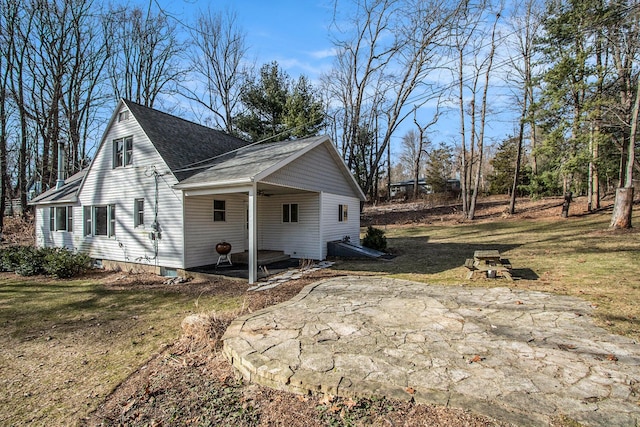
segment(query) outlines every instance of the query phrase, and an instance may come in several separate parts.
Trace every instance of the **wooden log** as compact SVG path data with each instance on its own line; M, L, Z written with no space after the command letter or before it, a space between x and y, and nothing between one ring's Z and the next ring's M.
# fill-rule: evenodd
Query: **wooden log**
M621 188L617 188L616 193L612 218L610 225L610 228L619 229L626 229L632 227L632 212L634 191L634 187L625 187Z

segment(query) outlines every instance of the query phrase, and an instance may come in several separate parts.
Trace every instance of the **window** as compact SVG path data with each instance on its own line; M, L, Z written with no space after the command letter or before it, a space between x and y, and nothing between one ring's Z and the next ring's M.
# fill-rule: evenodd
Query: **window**
M283 223L297 223L298 221L298 204L283 204L283 214L282 219Z
M105 236L111 237L115 236L116 214L116 210L115 205L107 205L103 206L84 206L84 235Z
M338 221L341 222L347 222L348 220L348 205L339 204L338 215Z
M134 204L134 226L137 227L144 226L144 199L135 199Z
M113 142L113 168L128 166L132 164L133 142L131 137L127 137L125 138L115 139Z
M84 236L88 236L92 235L92 207L90 206L84 206L83 208L84 224Z
M108 215L107 206L95 206L93 209L93 214L94 222L95 226L93 234L97 236L107 236Z
M73 210L72 206L65 206L61 207L49 207L49 222L50 231L67 231L72 232L73 228Z
M222 222L226 221L226 201L224 200L214 200L213 209L213 218L214 222Z
M121 111L118 115L118 122L120 122L125 121L129 119L129 111L127 110L123 111Z

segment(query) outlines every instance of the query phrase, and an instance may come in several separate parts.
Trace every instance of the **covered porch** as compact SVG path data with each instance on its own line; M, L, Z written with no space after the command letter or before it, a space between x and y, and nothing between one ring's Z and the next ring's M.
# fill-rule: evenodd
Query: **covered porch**
M189 270L247 278L252 285L271 270L292 266L297 266L298 259L322 259L322 251L319 231L320 213L320 193L262 183L232 186L228 184L224 186L210 186L184 190L185 266ZM230 243L232 247L230 255L231 263L222 262L217 266L219 255L215 249L216 244L223 241ZM279 264L274 268L269 268L269 264Z

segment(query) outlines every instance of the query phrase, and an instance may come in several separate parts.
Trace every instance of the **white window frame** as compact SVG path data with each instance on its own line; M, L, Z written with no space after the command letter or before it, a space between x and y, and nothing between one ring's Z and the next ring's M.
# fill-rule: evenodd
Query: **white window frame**
M283 203L282 206L282 223L298 223L299 221L300 212L298 203Z
M145 222L144 221L144 212L145 198L138 198L134 200L134 227L144 227Z
M128 167L132 165L133 149L133 136L126 136L128 137L118 138L113 140L113 145L112 149L113 153L113 169L117 168ZM120 146L120 150L117 148Z
M84 220L83 224L85 236L106 237L110 238L116 235L116 204L108 204L106 205L101 205L85 206L83 210L84 216ZM106 234L97 234L97 209L106 209Z
M212 215L213 222L226 222L226 200L220 199L214 199L213 202L213 217ZM222 204L223 205L218 205L218 207L216 207L217 202L218 204Z
M338 222L348 222L348 205L346 204L339 204L338 207Z
M129 120L129 110L122 110L118 115L118 122L126 121Z
M53 206L49 208L49 227L51 232L55 231L66 232L73 232L73 206Z

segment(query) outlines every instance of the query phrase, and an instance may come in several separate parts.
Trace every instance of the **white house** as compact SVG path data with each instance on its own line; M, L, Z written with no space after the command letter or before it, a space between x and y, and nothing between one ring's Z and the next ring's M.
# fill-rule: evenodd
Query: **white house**
M324 260L327 253L327 242L348 237L353 241L359 241L359 203L366 198L329 138L325 136L270 143L251 144L223 133L129 101L121 100L111 119L91 165L86 170L68 178L59 188L51 189L32 200L36 213L36 241L39 246L57 246L85 252L98 261L153 266L157 272L182 270L217 262L215 245L223 240L232 244L232 253L248 251L250 284L257 280L257 250L277 250L296 258Z

